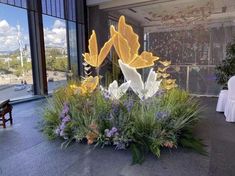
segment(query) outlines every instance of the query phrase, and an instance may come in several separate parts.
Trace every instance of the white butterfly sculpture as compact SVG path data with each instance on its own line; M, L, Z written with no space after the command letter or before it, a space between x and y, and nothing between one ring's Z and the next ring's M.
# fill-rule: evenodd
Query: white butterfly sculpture
M124 76L127 81L131 81L130 86L134 92L138 95L141 100L144 100L149 98L153 96L159 89L161 83L161 79L159 82L157 79L157 74L154 70L153 72L153 67L150 71L147 79L145 83L143 81L140 74L138 73L136 69L124 63L119 59L118 62Z
M118 87L118 84L116 80L114 81L109 85L108 90L106 90L102 87L101 86L101 91L105 92L103 93L108 93L108 97L113 100L114 99L118 100L119 99L124 95L130 86L131 82L132 81L128 81L122 84Z

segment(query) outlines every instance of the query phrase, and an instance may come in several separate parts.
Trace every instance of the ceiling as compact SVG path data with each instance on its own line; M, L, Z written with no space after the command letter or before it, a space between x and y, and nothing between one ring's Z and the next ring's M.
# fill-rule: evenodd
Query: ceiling
M121 14L126 16L134 20L144 27L146 31L150 31L162 30L163 28L182 27L188 27L197 24L209 24L213 25L222 23L235 23L235 0L127 0L90 0L90 5L99 5L99 8L110 12L110 14L115 13ZM99 3L96 1L100 1Z

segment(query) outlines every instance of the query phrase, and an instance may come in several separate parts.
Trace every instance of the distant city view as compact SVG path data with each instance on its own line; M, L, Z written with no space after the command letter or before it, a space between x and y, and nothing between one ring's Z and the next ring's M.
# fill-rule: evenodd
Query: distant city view
M34 94L33 89L33 85L32 66L28 32L27 19L27 14L26 10L11 7L0 4L0 43L1 41L0 50L0 102L6 99L10 99L13 100L30 97ZM66 83L68 66L66 34L65 22L56 18L51 17L47 16L43 16L44 30L45 49L46 61L48 88L49 93L58 88L62 86ZM1 14L2 10L14 11L14 13L2 13ZM16 24L12 23L12 19L16 17L16 15L18 19L13 20L18 22Z

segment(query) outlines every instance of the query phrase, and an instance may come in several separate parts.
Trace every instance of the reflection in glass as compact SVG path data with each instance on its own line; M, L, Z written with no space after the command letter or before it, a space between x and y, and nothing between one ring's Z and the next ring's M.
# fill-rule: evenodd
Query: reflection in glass
M46 65L47 76L48 86L48 91L49 93L66 84L67 80L68 62L67 50L66 31L65 21L55 18L43 15L44 29L44 39L45 43Z
M71 70L73 74L73 76L78 76L79 71L78 70L78 54L77 56L78 52L77 48L76 33L76 23L74 22L69 21L68 20L67 25L69 40L68 42L69 46L69 51Z
M30 52L27 19L27 12L25 9L21 9L5 5L0 3L0 11L3 13L0 13L0 59L0 102L6 99L10 99L13 100L31 97L33 93L32 87L33 83L32 74L31 55ZM10 19L16 19L13 21Z

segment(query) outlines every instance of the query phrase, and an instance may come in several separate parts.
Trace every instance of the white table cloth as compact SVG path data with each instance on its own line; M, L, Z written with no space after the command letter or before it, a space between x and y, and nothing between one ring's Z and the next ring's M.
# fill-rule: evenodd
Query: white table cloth
M221 90L219 96L216 109L217 112L224 112L225 108L225 105L227 100L228 94L228 90Z

